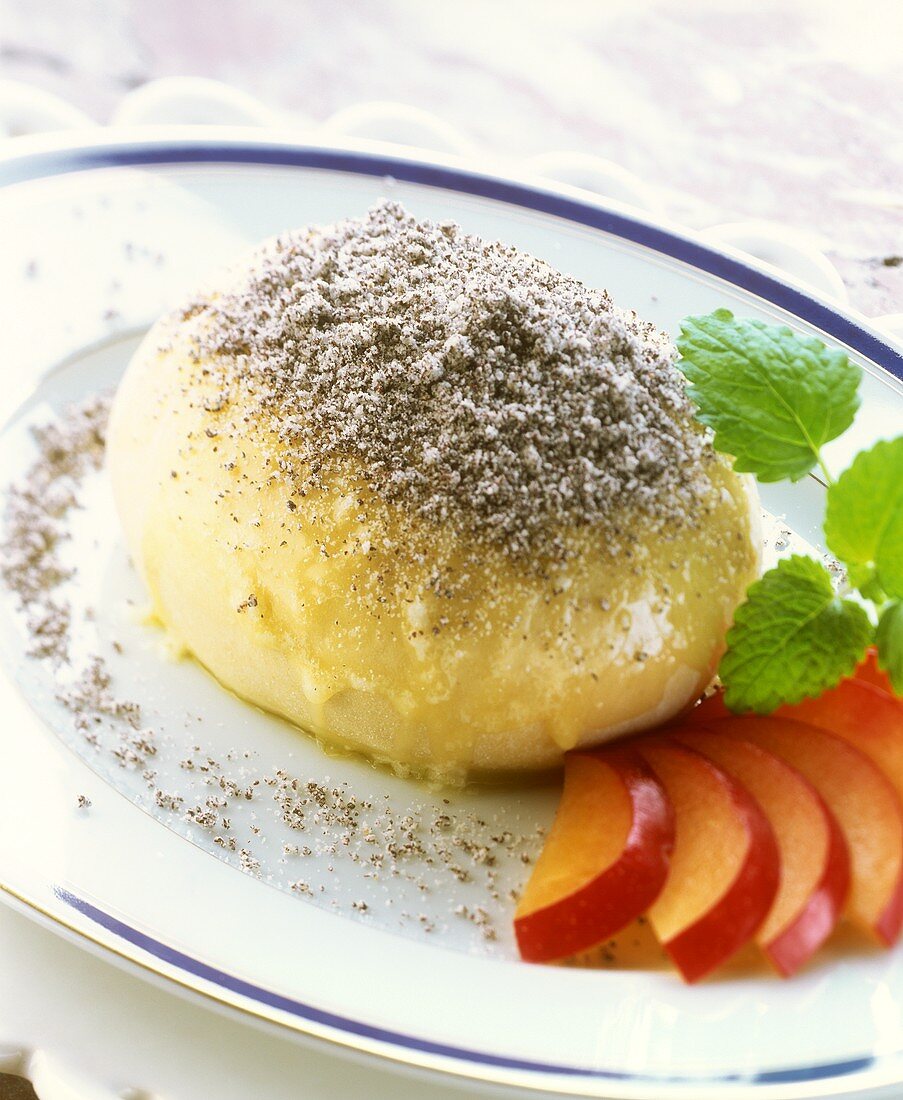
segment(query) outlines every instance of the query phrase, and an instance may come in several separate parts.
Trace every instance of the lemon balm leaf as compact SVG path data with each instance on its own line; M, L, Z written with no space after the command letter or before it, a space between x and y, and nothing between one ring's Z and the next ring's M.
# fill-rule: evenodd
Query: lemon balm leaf
M685 318L677 343L690 397L697 407L697 420L714 430L714 448L733 457L736 471L754 473L761 481L798 480L819 465L829 483L825 531L829 548L849 567L849 582L880 607L886 599L903 600L903 438L879 444L858 456L851 467L834 483L823 464L822 447L848 429L859 406L860 369L841 350L828 348L817 339L756 320L737 318L722 308L710 314ZM725 686L725 701L730 710L768 713L782 703L792 704L823 692L853 671L876 630L861 602L835 594L828 571L812 558L787 558L748 589L746 601L737 609L719 671ZM885 609L879 623L879 659L903 689L903 613L896 602Z
M829 348L815 338L796 334L784 326L771 326L757 320L739 319L724 308L707 315L684 318L677 344L681 357L678 364L689 382L688 393L697 407L697 419L714 430L714 448L733 457L736 471L754 473L762 482L803 478L820 460L820 448L849 428L859 404L857 391L862 371L840 350Z
M876 633L876 642L878 650L878 666L887 672L895 692L903 697L903 603L897 601L886 606L880 617Z
M807 557L796 555L784 559L749 588L745 602L735 612L734 623L727 635L728 648L718 670L725 687L725 704L733 711L767 714L783 703L799 703L803 698L820 694L854 671L874 633L869 616L860 604L835 594L828 572L821 564Z
M824 527L828 548L850 567L851 579L871 572L884 594L896 598L903 598L903 435L891 441L880 441L868 450L858 454L851 465L829 489Z

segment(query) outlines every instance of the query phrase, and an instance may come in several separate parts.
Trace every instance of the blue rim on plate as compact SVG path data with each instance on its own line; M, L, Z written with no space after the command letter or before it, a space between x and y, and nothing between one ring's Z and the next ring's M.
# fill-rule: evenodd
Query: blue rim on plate
M668 256L754 294L822 330L903 381L903 354L855 318L763 271L698 242L640 218L550 190L456 167L367 152L266 142L219 142L211 140L189 144L172 141L144 141L27 153L0 161L0 187L61 174L110 167L134 167L173 164L234 164L314 168L374 177L391 177L406 182L455 191L562 218L573 223L592 228Z
M223 140L193 138L178 140L132 140L119 143L94 143L14 154L0 161L0 187L91 169L189 164L278 166L321 169L372 177L385 177L474 196L549 215L614 236L703 271L758 297L817 327L903 382L903 354L853 316L757 268L647 220L548 188L517 182L463 168L380 153L247 139ZM769 1086L843 1080L879 1065L872 1054L844 1061L706 1078L667 1077L526 1061L437 1043L330 1013L249 983L162 943L59 886L53 891L60 902L114 936L182 972L270 1008L277 1008L300 1020L326 1026L350 1037L361 1037L406 1050L474 1065L564 1077L657 1084L712 1086L727 1084ZM903 1050L879 1060L886 1066L897 1059Z
M565 1066L511 1058L434 1042L371 1025L329 1012L266 989L203 962L138 930L64 888L58 887L54 891L58 899L102 928L167 964L229 991L287 1013L296 1018L311 1021L355 1035L425 1053L482 1065L512 1070L614 1081L644 1081L661 1084L699 1084L699 1078L677 1076L663 1077L622 1071ZM843 1077L866 1070L875 1064L874 1056L867 1056L834 1063L762 1071L748 1076L724 1075L705 1080L705 1084L741 1083L752 1085L799 1083Z

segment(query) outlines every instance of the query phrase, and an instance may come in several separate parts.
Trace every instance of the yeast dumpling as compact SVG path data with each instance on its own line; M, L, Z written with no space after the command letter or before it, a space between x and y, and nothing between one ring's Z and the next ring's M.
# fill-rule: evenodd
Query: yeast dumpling
M229 689L257 705L284 716L334 749L359 750L396 767L455 782L473 772L523 771L556 765L566 750L659 723L687 704L712 678L732 615L758 568L758 508L752 488L716 453L692 414L668 338L597 291L516 249L468 235L454 224L418 221L395 203L381 203L360 219L290 232L270 242L154 327L130 363L115 400L109 432L109 464L126 539L161 624Z

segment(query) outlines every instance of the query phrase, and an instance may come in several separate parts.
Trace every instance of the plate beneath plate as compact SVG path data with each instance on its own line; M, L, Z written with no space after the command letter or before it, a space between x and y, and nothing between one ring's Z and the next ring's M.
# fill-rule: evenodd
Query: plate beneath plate
M903 980L898 953L828 956L796 980L725 978L688 990L672 974L536 968L513 961L509 892L520 885L557 800L554 787L433 793L354 760L329 758L289 727L233 699L192 663L167 659L159 636L140 621L141 594L121 547L102 472L83 480L84 508L68 513L74 536L58 549L78 571L70 587L73 647L67 683L48 680L45 663L23 658L22 622L5 609L0 634L4 658L0 763L18 781L0 809L0 831L20 841L0 854L0 879L11 894L146 969L265 1020L406 1063L531 1089L606 1096L823 1095L875 1086L903 1077ZM145 325L218 264L281 227L357 214L384 193L399 198L418 214L459 220L470 230L522 246L593 284L608 286L616 300L672 331L680 317L726 304L739 313L786 321L848 347L865 368L864 405L851 439L833 446L838 467L859 445L899 427L903 387L880 368L899 365L899 356L859 322L770 277L629 216L558 193L402 159L241 139L226 141L116 143L46 153L0 165L0 175L41 178L0 190L0 207L11 226L0 292L17 306L3 333L7 412L24 400L0 441L4 479L20 478L33 457L26 427L116 380L135 342L130 328ZM803 535L817 542L822 488L810 481L770 488L765 501ZM82 691L113 712L79 730L72 695ZM78 681L93 656L103 657L112 679ZM115 705L140 702L141 716Z

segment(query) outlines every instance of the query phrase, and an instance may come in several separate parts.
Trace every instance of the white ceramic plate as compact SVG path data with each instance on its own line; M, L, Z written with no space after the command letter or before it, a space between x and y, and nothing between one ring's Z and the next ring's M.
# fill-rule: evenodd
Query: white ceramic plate
M0 775L0 879L7 894L149 972L272 1024L406 1064L529 1090L615 1097L794 1097L865 1093L903 1082L903 952L826 955L795 980L725 978L687 989L673 974L540 968L515 961L506 894L527 876L524 862L555 809L555 788L442 793L405 783L358 761L329 759L299 733L230 697L193 663L165 658L158 638L134 611L143 598L121 546L102 473L87 478L63 555L78 571L64 591L73 608L73 668L54 677L46 663L26 658L24 626L7 594L0 595ZM261 238L286 227L358 214L381 195L398 197L419 215L455 219L471 231L518 245L585 279L672 332L682 316L726 305L742 314L783 321L845 347L865 369L862 410L853 431L830 454L838 468L871 439L898 434L903 416L903 359L866 323L757 268L573 191L552 190L374 152L306 147L218 130L188 138L115 136L74 145L26 144L0 165L2 348L2 481L21 479L34 454L28 430L80 397L114 383L144 327L215 268ZM227 776L251 783L278 770L357 798L360 822L347 848L338 839L333 795L317 823L310 806L304 835L286 826L272 786L259 782L254 799L229 809L245 862L184 814ZM144 722L156 731L158 753L141 768L121 767L109 751L117 733L104 727L98 748L87 743L58 699L60 684L96 652L110 662L114 691L141 702ZM425 854L374 876L364 827L382 827L408 814ZM817 544L822 487L811 480L767 490L764 503ZM452 871L448 837L464 821L468 840L511 832L492 864L472 845L464 852L468 882ZM154 803L155 788L184 797L179 812ZM475 921L455 909L485 907Z

